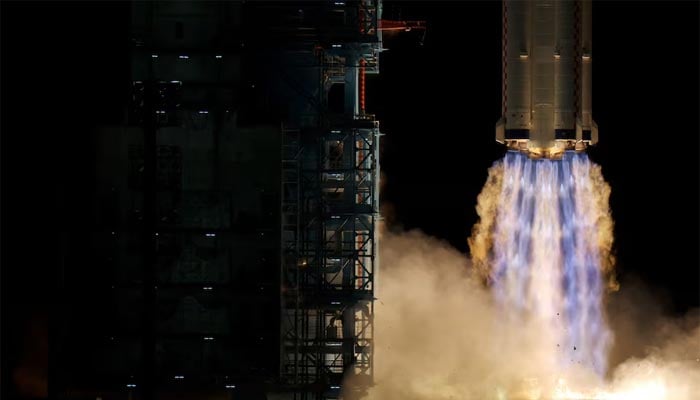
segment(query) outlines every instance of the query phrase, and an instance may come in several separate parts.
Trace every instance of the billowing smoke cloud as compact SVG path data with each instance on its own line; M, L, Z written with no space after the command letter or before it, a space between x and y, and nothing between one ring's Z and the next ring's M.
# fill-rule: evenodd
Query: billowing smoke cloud
M375 309L375 384L364 398L374 400L414 400L529 399L694 400L700 397L700 327L697 320L686 320L684 326L657 318L635 321L644 315L630 316L626 306L610 307L612 320L625 322L624 327L613 324L617 348L629 341L642 348L637 350L637 356L612 366L607 380L602 382L585 370L573 368L564 370L550 355L558 350L556 339L545 336L537 320L510 321L502 317L492 295L466 257L445 243L416 231L398 234L384 233L381 239L381 270ZM651 338L643 333L663 326L667 333ZM615 304L622 304L623 287L611 301ZM629 327L646 324L635 332Z
M378 296L379 300L375 303L375 385L370 391L368 399L432 399L474 399L497 398L499 393L514 390L514 384L522 384L524 378L532 379L553 376L557 368L537 351L543 347L556 348L556 343L541 335L535 321L512 323L500 319L488 291L470 267L467 258L442 242L416 231L403 234L386 234L382 237L381 256L381 271Z
M660 319L660 313L649 313L653 300L639 296L633 285L627 292L619 292L614 273L613 222L608 205L610 190L599 167L589 161L585 154L566 154L561 161L535 161L515 152L493 165L477 203L478 220L469 239L471 261L444 243L418 232L384 232L381 241L381 265L377 285L375 311L375 384L365 398L372 399L432 400L451 399L525 399L688 400L700 398L700 330L697 319L683 326ZM649 335L649 329L666 334ZM606 319L603 304L608 304Z
M650 321L650 329L660 328L672 331L665 342L647 348L644 356L631 358L625 361L614 369L609 390L613 393L620 393L627 394L626 399L639 399L690 400L700 398L700 326L696 321L693 328L689 330L683 329L678 325L666 324Z
M618 391L628 391L636 385L646 382L647 389L661 391L664 395L656 397L669 400L680 399L700 399L700 310L691 310L686 316L673 318L665 315L665 309L668 305L664 293L654 290L635 278L628 278L617 293L613 294L609 300L608 312L611 316L610 324L617 337L610 354L611 363L618 366L611 372L611 385Z

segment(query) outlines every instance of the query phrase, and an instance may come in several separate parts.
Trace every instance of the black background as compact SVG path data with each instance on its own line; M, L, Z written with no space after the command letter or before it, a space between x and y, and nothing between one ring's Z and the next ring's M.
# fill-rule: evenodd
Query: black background
M3 391L28 335L43 337L53 308L61 305L55 295L60 269L63 237L89 238L94 170L93 127L120 121L129 86L128 34L129 4L93 2L70 3L2 2L2 287ZM621 282L636 275L670 297L670 312L683 313L699 305L698 91L698 2L594 2L593 112L600 129L600 144L589 152L612 186L611 205L615 221L616 245ZM474 206L489 166L505 152L493 139L501 102L501 6L499 2L396 3L386 1L384 7L385 19L425 19L429 25L423 46L419 45L420 33L386 36L380 76L368 80L368 110L378 114L384 134L382 166L386 179L383 195L384 205L392 204L395 227L416 228L446 240L466 253L466 239L476 218ZM80 252L79 245L67 251Z

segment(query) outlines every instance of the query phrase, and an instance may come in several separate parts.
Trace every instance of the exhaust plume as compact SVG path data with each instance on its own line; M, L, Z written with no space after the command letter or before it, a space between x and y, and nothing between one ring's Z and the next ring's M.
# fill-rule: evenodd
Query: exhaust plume
M600 376L605 374L607 366L607 353L611 338L603 313L604 275L612 276L612 220L608 209L609 187L602 177L600 168L591 163L585 154L566 152L561 160L532 160L520 153L511 152L490 172L498 178L489 178L477 209L482 222L474 230L473 237L492 237L488 239L468 241L480 271L484 271L505 318L519 319L526 315L541 320L549 336L558 343L556 355L562 368L575 363L594 371Z
M613 331L607 325L605 295L618 287L613 275L612 220L608 207L609 188L600 171L584 154L566 154L562 160L532 160L512 152L492 167L477 206L480 219L468 241L472 255L470 260L447 244L417 231L381 234L381 285L375 305L374 384L362 398L381 400L585 399L610 400L693 400L700 394L700 327L695 320L683 329L645 343L646 350L637 351L634 357L610 367L607 362L614 336L619 344L641 342L642 331ZM608 307L610 320L624 320L626 307Z

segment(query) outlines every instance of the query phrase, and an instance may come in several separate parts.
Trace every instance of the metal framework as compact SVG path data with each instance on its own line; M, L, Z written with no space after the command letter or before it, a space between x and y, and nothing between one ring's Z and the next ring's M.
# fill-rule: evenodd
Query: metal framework
M317 49L320 82L306 84L318 87L322 98L312 104L321 108L313 126L282 126L281 243L282 322L281 327L281 376L283 385L292 393L294 399L338 399L342 393L361 392L373 382L373 306L376 272L378 265L376 227L379 216L379 125L373 115L366 114L364 108L364 74L378 72L377 54L381 49L381 34L377 27L380 9L380 2L368 0L355 3L359 23L356 41ZM328 94L335 83L344 85L344 113L334 114L328 110Z
M350 125L321 134L310 145L301 145L299 130L283 129L282 231L283 333L282 375L285 382L299 388L299 398L335 398L345 375L353 375L358 386L370 384L372 375L374 273L377 260L375 227L378 216L378 123L365 116Z

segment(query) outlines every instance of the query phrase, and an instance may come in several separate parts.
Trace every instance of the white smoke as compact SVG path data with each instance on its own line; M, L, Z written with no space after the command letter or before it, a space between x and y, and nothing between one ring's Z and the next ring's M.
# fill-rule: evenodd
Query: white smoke
M415 231L403 234L387 234L382 237L381 256L381 287L375 307L375 385L370 391L368 399L436 399L474 399L497 398L499 393L513 390L527 379L547 380L557 369L546 353L538 351L544 347L556 352L557 342L542 335L536 321L505 322L499 317L491 295L476 275L472 274L467 258L446 244Z
M634 284L619 291L613 268L613 223L608 204L610 190L599 167L589 162L586 156L569 154L560 162L544 161L534 162L518 154L509 154L503 161L493 164L476 208L480 218L469 239L471 261L445 243L418 232L382 233L380 252L381 265L375 301L374 385L364 398L387 400L553 399L626 400L700 400L700 318L687 318L684 324L662 318L657 300Z
M563 378L571 390L569 398L574 398L574 389L596 395L588 398L637 400L657 394L659 385L663 388L660 396L645 398L656 400L696 400L700 398L700 362L694 360L699 357L700 332L696 320L688 323L695 328L677 329L674 324L666 324L671 331L658 344L636 358L630 359L613 369L608 382L602 383L585 371L572 369L565 373L551 360L550 353L557 350L556 340L542 335L537 321L511 322L501 317L489 291L471 267L467 258L445 243L416 231L398 234L385 233L382 237L380 286L375 305L375 384L364 398L375 400L398 400L545 399ZM634 332L616 332L616 341L634 341ZM642 329L655 329L654 324Z
M664 315L665 298L663 294L654 291L636 279L629 279L609 301L608 313L612 316L610 320L611 326L616 335L616 341L610 355L611 360L616 366L611 372L610 385L615 392L629 391L642 382L646 382L647 386L662 388L663 396L656 396L660 399L681 400L700 399L700 310L693 310L681 318L672 318Z

